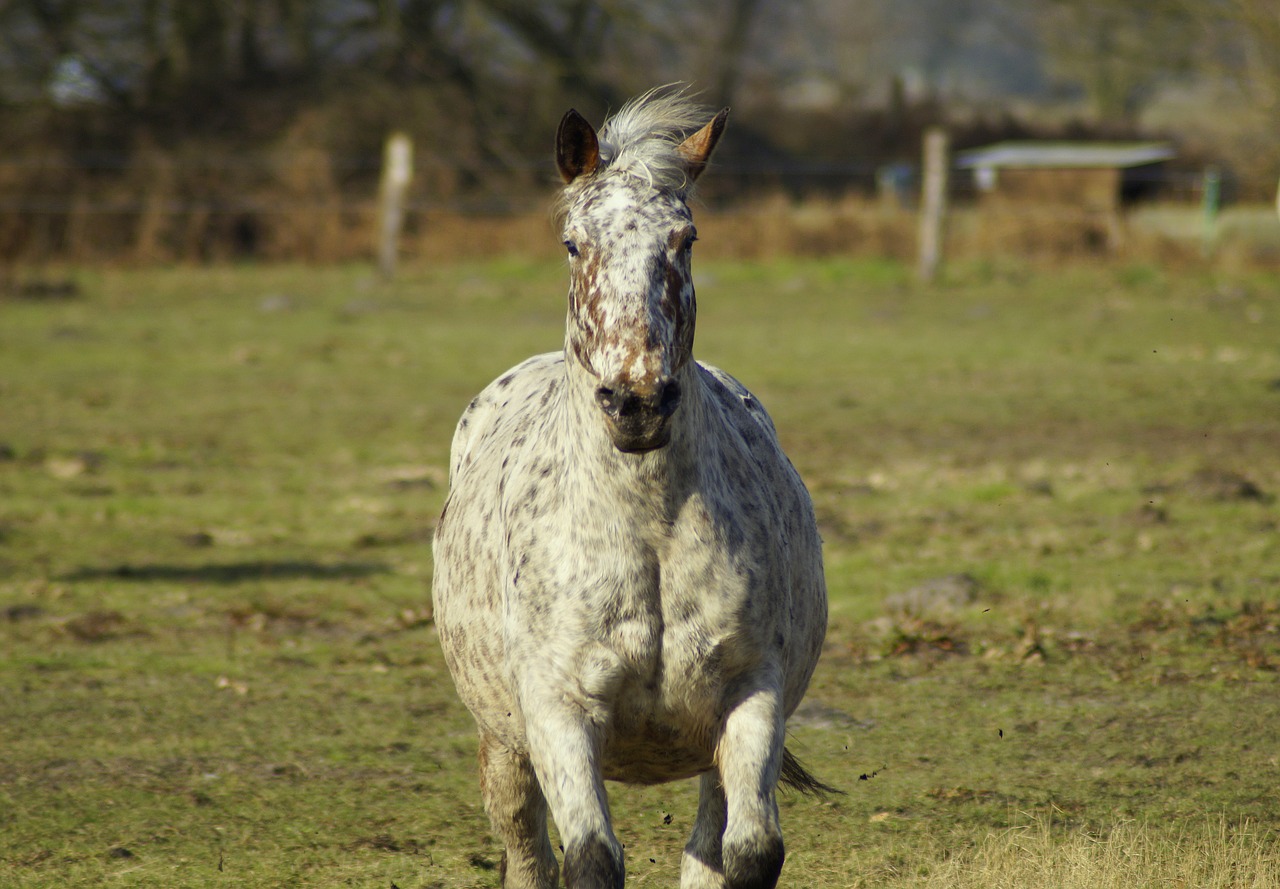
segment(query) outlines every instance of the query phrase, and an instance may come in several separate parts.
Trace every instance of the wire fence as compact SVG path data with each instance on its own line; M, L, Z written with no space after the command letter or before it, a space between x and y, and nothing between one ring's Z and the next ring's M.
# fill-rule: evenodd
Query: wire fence
M377 253L378 181L383 158L372 155L346 155L305 148L294 151L194 154L87 152L0 157L0 260L10 264L40 262L275 260L346 261L371 258ZM1247 241L1246 252L1269 264L1280 251L1280 218L1255 211L1275 202L1276 183L1168 164L1128 169L1117 180L1114 204L1090 205L1044 194L996 199L969 170L950 165L948 252L1010 250L1059 254L1145 248L1168 254L1177 243L1200 255L1218 251L1228 239ZM704 182L699 198L703 211L738 229L730 239L740 255L758 255L795 241L797 252L910 253L916 234L911 219L919 204L920 170L915 162L852 157L835 161L751 161L724 159ZM547 209L557 181L548 158L458 162L419 154L404 202L400 250L410 258L543 251L548 235Z

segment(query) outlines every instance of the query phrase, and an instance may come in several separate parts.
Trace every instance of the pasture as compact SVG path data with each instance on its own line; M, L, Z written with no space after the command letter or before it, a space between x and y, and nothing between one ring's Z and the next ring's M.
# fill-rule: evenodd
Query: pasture
M695 355L730 370L761 397L814 497L824 535L832 617L826 650L788 744L820 778L848 792L825 801L783 794L784 886L1280 886L1280 277L1114 265L1037 268L1010 261L953 265L938 286L923 290L897 262L781 259L762 262L695 261L700 311ZM508 260L412 267L388 284L362 266L74 271L78 298L0 297L0 881L3 886L247 886L494 887L499 856L475 785L475 731L446 674L430 618L430 533L442 502L452 424L479 388L523 357L563 343L564 264ZM695 808L696 782L610 791L631 886L673 885Z

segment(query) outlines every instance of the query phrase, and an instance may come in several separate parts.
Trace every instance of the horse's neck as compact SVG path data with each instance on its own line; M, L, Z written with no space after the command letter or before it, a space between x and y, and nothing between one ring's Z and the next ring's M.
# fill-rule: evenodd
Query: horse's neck
M614 488L621 498L638 505L646 501L658 502L681 497L693 480L702 443L698 431L704 420L703 394L695 362L691 358L678 377L683 395L679 409L673 419L671 440L663 448L643 454L626 454L617 450L611 442L595 399L596 380L566 355L565 398L561 434L574 477L579 484L593 491Z

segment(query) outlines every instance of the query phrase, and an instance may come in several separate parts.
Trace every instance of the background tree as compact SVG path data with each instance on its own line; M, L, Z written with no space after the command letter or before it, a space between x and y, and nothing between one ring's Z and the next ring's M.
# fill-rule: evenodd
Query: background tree
M1048 72L1062 84L1080 86L1094 114L1102 120L1132 123L1157 89L1188 74L1194 68L1198 22L1181 0L1156 0L1142 3L1118 2L1111 0L1042 0L1040 33Z
M793 194L871 187L878 165L919 158L919 133L926 123L951 122L959 147L981 139L1123 130L1183 137L1199 161L1214 160L1272 188L1280 159L1280 23L1273 0L908 0L710 0L698 4L669 0L139 0L0 0L0 160L28 153L52 159L41 176L0 173L3 194L64 195L105 180L143 155L167 162L172 189L191 204L206 195L268 194L285 165L277 158L302 148L325 155L325 182L352 195L365 194L386 132L406 129L415 140L419 187L434 200L497 210L545 192L548 132L570 105L597 122L639 90L675 81L692 82L706 103L734 106L734 136L718 159L741 176L721 176L703 197L785 183ZM250 159L210 171L219 158ZM1077 122L1082 97L1091 119ZM116 192L148 180L142 173Z

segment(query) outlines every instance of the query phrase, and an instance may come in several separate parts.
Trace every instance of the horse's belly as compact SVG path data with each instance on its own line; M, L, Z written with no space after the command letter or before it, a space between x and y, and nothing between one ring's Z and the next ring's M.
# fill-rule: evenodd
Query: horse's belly
M603 774L610 779L644 784L657 783L696 775L712 767L716 732L715 717L720 708L719 695L709 686L700 691L684 688L680 700L673 702L669 693L651 683L647 689L625 686L611 709L608 731L603 746ZM685 676L685 684L698 685L697 677Z
M638 784L655 784L694 776L713 768L713 749L704 743L698 743L685 736L683 732L664 726L654 725L639 733L615 733L608 739L603 751L602 774L606 779Z
M726 681L733 678L724 672L725 659L720 647L703 628L668 628L645 663L652 668L626 673L613 689L608 707L607 731L603 747L603 772L607 778L642 784L655 783L693 776L712 768L719 723L725 704Z

